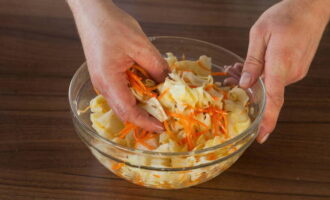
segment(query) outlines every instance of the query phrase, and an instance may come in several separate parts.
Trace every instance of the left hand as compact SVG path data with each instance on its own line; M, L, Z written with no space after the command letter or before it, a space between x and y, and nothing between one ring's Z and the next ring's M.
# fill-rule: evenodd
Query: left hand
M250 31L249 47L239 83L242 88L247 88L254 84L259 76L263 76L266 89L267 103L263 119L257 139L259 143L265 142L270 134L274 129L282 106L284 101L284 90L285 86L300 80L307 74L310 65L316 51L324 30L329 20L330 10L330 1L326 0L284 0L265 11L253 26Z

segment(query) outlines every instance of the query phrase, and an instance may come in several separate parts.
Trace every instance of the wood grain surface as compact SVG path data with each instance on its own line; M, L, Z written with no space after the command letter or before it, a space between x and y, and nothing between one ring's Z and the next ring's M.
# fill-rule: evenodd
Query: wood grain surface
M330 67L330 36L328 27L325 33L308 75L304 80L287 88L285 105L282 111L277 128L265 145L254 143L234 166L218 177L206 183L188 189L167 191L147 189L127 182L108 172L91 154L74 132L67 100L68 85L73 73L85 59L71 14L64 0L0 0L0 200L65 199L69 200L80 199L135 199L209 199L249 200L253 199L270 200L280 199L305 200L330 199ZM249 28L265 9L277 2L273 0L175 0L116 0L118 5L138 19L147 35L172 35L196 38L220 45L244 57L247 49Z

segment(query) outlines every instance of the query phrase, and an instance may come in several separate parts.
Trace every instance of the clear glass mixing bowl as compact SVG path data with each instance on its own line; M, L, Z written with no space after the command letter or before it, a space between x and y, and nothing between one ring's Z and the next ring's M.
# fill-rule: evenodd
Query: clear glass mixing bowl
M76 72L72 79L69 89L69 99L74 127L78 135L91 151L92 153L104 166L115 174L133 183L147 187L162 189L176 189L188 187L202 183L215 177L230 167L236 161L255 139L264 110L265 104L265 90L262 81L258 80L255 85L247 90L250 97L250 116L252 120L251 126L239 135L219 145L210 148L189 152L169 153L139 150L122 146L107 139L101 136L92 128L90 118L90 112L79 115L77 110L82 110L88 106L91 99L96 95L93 89L85 62ZM167 52L171 52L175 55L179 57L184 54L187 59L198 59L200 55L206 55L212 58L213 66L213 71L224 71L221 66L233 64L237 62L243 62L243 59L231 52L219 46L199 40L179 37L163 36L149 38L163 55ZM218 81L222 81L223 77L218 77L214 78ZM181 164L175 165L176 162Z

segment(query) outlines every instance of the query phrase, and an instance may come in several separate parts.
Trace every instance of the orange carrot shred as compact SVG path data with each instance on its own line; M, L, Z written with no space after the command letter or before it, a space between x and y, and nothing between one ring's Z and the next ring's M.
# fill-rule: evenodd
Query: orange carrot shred
M127 134L129 134L132 129L136 127L134 124L127 122L129 123L125 123L125 127L119 132L119 136L121 139L125 138Z
M134 73L130 71L127 71L128 76L136 82L139 86L143 88L144 87L145 87L141 80L141 77L138 76Z
M229 74L226 72L212 72L211 75L214 76L225 76Z
M144 88L140 88L142 87L135 82L136 81L131 81L131 84L134 89L138 92L142 94L143 94L146 92L142 89Z
M208 129L208 126L202 122L194 118L192 117L194 116L186 116L182 114L167 112L168 115L179 119L179 122L183 127L185 131L188 147L189 150L192 150L194 146L194 143L193 138L195 134L195 130L192 126L196 123Z
M132 86L132 87L142 94L144 94L151 97L154 97L158 96L156 94L149 91L146 87L141 80L142 78L138 76L134 73L133 72L128 70L127 72L126 70L127 75Z
M142 139L143 138L147 135L147 131L146 130L142 130L141 135Z
M112 170L118 170L122 168L122 167L126 165L123 163L117 163L112 165Z
M141 133L140 137L138 136L139 132L140 131L136 128L134 131L134 135L133 136L136 142L136 146L139 142L141 144L150 150L152 150L156 148L144 141L147 139L152 138L149 135L151 134L148 134L142 138L141 136L144 130ZM153 138L153 135L152 136Z
M169 88L167 88L158 96L158 100L159 100L165 96L165 95L169 90Z
M228 99L228 92L226 91L222 91L223 96L224 94L224 99Z
M196 133L196 138L200 138L198 137L208 132L210 130L206 129L208 130L201 131Z
M158 85L155 86L147 88L149 91L156 90L158 87Z
M212 97L215 101L219 100L219 97L215 96L212 96Z
M167 114L170 116L182 119L184 120L196 122L197 124L201 124L199 125L206 127L204 128L208 128L208 126L202 122L196 119L191 116L186 116L182 114L168 112Z
M214 153L209 153L211 154L207 154L206 159L209 160L215 160L217 157L218 156Z
M187 138L182 138L179 142L180 145L183 145L187 143Z
M147 132L147 133L144 137L143 139L145 140L148 139L153 138L157 136L158 135L153 132Z
M207 91L208 90L214 87L214 84L209 84L207 85L206 85L204 89Z
M154 177L158 178L162 177L161 176L157 174L153 174Z
M135 69L145 76L145 77L150 78L149 74L144 70L146 69L144 69L138 65L136 64L135 64L131 67Z
M144 184L143 180L142 180L140 175L135 175L134 179L133 177L133 182L138 185L144 186Z

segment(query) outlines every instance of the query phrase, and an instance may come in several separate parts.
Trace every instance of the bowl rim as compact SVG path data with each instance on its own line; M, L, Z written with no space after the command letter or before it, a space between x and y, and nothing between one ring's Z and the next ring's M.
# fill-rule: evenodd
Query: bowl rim
M68 98L70 106L70 109L73 115L77 120L91 136L101 140L107 144L115 147L119 149L133 153L138 153L151 155L164 156L189 156L203 153L216 150L238 141L248 135L251 131L251 130L255 129L258 124L262 118L264 113L266 102L266 92L265 87L263 81L259 77L257 82L261 85L261 108L258 113L256 117L248 128L244 131L238 135L220 144L210 147L203 149L193 151L181 152L160 152L148 150L142 150L124 146L114 142L98 134L92 127L88 125L83 121L80 120L77 110L77 108L75 105L76 101L72 99L73 83L78 79L78 75L87 67L87 63L85 61L76 71L73 77L70 82L68 93ZM176 39L190 41L199 43L214 47L231 55L237 58L240 62L244 63L244 59L232 52L218 45L208 42L196 39L183 37L171 36L153 36L149 37L150 42L160 39Z

